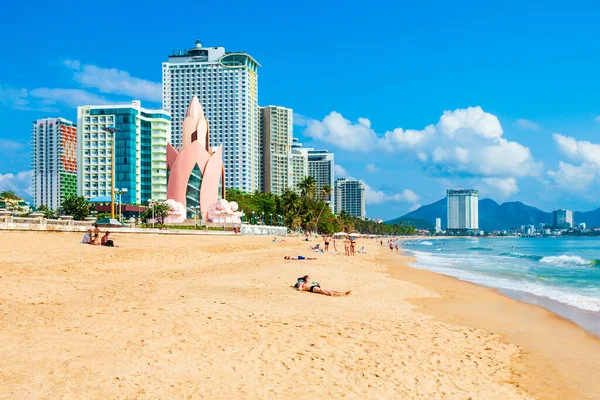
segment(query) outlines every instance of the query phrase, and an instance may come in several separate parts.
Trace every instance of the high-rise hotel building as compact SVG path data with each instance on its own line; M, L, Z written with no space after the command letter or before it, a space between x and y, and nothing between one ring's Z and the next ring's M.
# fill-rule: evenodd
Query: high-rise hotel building
M343 211L350 215L364 219L366 216L366 188L363 182L359 180L340 178L335 181L335 210L336 214L340 214Z
M470 231L475 231L479 229L478 220L478 207L479 195L477 190L463 189L452 190L447 190L447 229L452 232L459 233L467 233Z
M326 150L317 150L310 148L307 149L308 161L308 175L313 177L316 181L317 197L327 203L333 211L334 209L334 195L333 191L335 190L334 167L334 154L330 153ZM323 194L323 185L329 185L333 192L327 196Z
M132 204L147 204L150 199L166 201L167 182L166 146L170 138L171 120L169 114L162 110L150 110L141 107L140 101L134 100L130 105L92 105L77 107L78 143L77 151L78 179L78 193L89 199L111 195L112 154L111 149L113 137L107 128L114 127L119 130L115 134L115 190L128 189L122 196L122 202Z
M34 205L38 207L42 205L54 210L58 209L65 198L77 194L77 160L76 156L77 136L77 128L72 122L62 118L44 118L33 122L31 141L32 187Z
M293 111L288 108L276 106L260 107L260 129L262 141L263 181L263 191L273 193L279 195L283 194L286 188L292 186L289 178L291 149L293 142Z
M225 187L251 192L262 189L263 182L262 177L261 144L259 121L258 90L258 62L248 54L241 52L226 52L224 47L203 47L200 41L196 41L195 47L186 51L180 51L171 55L162 67L163 109L171 113L172 146L179 149L182 143L180 129L188 105L193 95L198 96L211 127L210 138L210 146L216 146L223 143L223 160L225 168Z
M308 149L304 148L297 138L293 138L292 141L291 150L288 156L288 170L287 187L299 193L301 192L297 185L308 175Z

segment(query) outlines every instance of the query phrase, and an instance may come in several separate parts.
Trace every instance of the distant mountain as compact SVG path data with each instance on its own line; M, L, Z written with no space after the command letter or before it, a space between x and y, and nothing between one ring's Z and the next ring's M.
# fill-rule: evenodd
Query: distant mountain
M423 219L415 218L410 218L400 217L393 220L386 222L389 224L401 224L404 226L413 226L417 229L425 229L427 230L435 228L435 222L432 224Z
M523 225L533 224L537 227L540 223L551 224L551 214L534 207L526 205L521 202L510 202L499 204L491 199L487 198L479 200L479 228L488 231L497 229L501 230L515 228L519 228ZM389 222L405 219L420 219L435 226L435 218L441 218L442 224L442 229L446 229L447 221L447 203L445 198L434 203L420 207L420 208ZM589 227L600 225L600 208L586 213L575 213L574 218L576 222L586 222ZM580 218L577 214L581 214Z
M596 227L600 227L600 208L591 211L585 212L574 211L574 221L577 225L582 222L586 223L588 228Z

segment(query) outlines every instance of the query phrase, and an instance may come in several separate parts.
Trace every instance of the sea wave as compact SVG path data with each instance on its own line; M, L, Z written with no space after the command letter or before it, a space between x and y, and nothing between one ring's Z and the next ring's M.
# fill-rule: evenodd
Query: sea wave
M527 259L537 261L543 260L544 256L533 255L529 255L516 252L504 252L499 254L501 255L499 256L504 256L518 258Z
M433 243L429 241L423 241L419 243L422 245L429 246L433 245Z
M480 251L493 251L494 249L490 247L471 247L467 249L469 250Z
M597 261L595 260L586 260L578 256L568 255L561 255L557 256L547 256L540 259L540 262L550 264L561 266L581 266L592 265L592 261Z
M569 292L555 287L547 286L539 282L530 282L519 280L514 280L502 277L487 275L453 268L453 265L440 257L427 253L415 252L417 262L413 265L418 268L430 270L439 273L455 277L459 279L494 288L517 290L533 294L537 296L548 298L571 306L590 311L600 312L600 298ZM596 262L600 265L600 261Z

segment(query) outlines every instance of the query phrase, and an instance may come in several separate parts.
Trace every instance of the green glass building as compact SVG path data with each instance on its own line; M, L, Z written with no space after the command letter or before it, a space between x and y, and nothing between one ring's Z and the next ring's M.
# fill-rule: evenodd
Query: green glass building
M167 185L166 146L170 139L170 114L161 110L148 110L141 107L141 103L137 100L128 105L78 106L78 193L89 199L111 195L112 156L111 151L113 137L106 129L113 126L119 130L114 134L115 154L115 189L119 191L126 189L126 193L122 194L122 202L128 204L147 204L150 199L166 201Z

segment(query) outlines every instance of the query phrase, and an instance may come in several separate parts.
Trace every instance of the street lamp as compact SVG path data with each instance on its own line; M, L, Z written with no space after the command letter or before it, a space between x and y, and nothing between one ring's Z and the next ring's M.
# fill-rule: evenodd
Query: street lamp
M114 202L115 190L115 133L122 130L111 125L111 127L105 127L105 132L111 133L111 193L111 218L114 219L115 215L115 206Z
M272 213L268 214L270 215L270 226L273 226L273 215Z
M252 214L252 225L255 225L255 212L253 209Z
M123 217L122 216L122 195L127 193L129 189L125 188L121 188L123 189L116 189L114 192L119 195L119 221L122 221Z
M264 227L265 223L264 216L264 212L262 212L261 219L261 223Z
M195 230L197 229L197 216L199 209L200 211L200 206L195 206L191 208L194 210L194 214ZM202 219L202 216L201 217Z
M154 205L156 202L155 200L151 199L147 201L149 202L148 203L151 208L152 212L152 226L154 229Z

